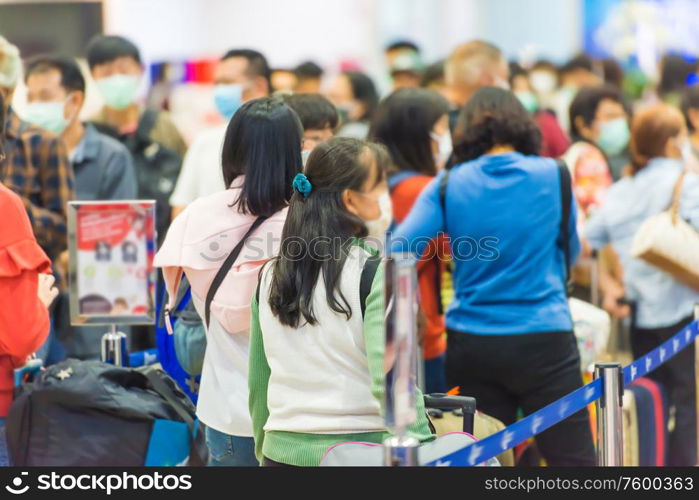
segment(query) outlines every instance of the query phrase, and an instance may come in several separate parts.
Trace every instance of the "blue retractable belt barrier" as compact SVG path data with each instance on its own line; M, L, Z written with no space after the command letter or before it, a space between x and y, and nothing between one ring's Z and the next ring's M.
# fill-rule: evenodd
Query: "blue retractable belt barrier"
M571 416L602 396L602 379L597 379L496 433L480 441L449 454L425 465L432 466L473 466L495 457ZM657 348L633 362L623 369L624 386L656 369L683 349L692 344L699 334L699 321L695 321Z
M158 352L156 348L155 348L129 353L129 367L137 367L150 365L158 362Z

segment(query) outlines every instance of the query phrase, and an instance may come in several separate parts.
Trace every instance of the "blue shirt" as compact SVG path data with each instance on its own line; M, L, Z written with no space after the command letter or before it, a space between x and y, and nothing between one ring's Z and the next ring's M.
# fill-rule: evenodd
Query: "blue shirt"
M82 201L107 200L133 200L137 198L137 183L135 170L130 153L126 147L118 141L100 132L91 124L86 124L84 135L74 152L71 159L75 175L76 199Z
M446 323L449 329L476 334L500 335L573 330L565 289L565 269L559 234L562 212L558 169L554 160L514 153L486 155L451 169L446 190L446 217L443 212L439 195L439 185L443 172L425 188L406 219L391 236L391 251L421 253L425 242L442 231L448 232L455 266L453 281L455 297L447 312ZM576 230L576 207L572 202L569 224L570 257L574 261L581 249Z
M599 249L610 243L618 255L624 271L624 281L626 297L636 302L637 325L642 328L655 328L672 326L692 314L694 304L699 302L699 293L679 283L668 274L638 259L632 257L630 251L634 235L645 220L668 209L671 203L674 186L682 169L681 161L665 158L657 158L650 161L648 165L633 176L623 178L614 184L606 195L605 201L586 223L585 236L593 248ZM685 177L680 204L680 216L699 229L699 178L689 172Z

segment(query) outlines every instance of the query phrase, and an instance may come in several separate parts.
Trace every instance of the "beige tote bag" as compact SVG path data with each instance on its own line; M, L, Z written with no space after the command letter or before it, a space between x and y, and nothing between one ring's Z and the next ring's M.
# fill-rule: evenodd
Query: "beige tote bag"
M682 171L674 187L672 203L669 209L644 221L634 236L631 249L632 256L641 259L655 267L669 274L678 281L694 289L699 291L699 232L678 215L681 195L685 172Z

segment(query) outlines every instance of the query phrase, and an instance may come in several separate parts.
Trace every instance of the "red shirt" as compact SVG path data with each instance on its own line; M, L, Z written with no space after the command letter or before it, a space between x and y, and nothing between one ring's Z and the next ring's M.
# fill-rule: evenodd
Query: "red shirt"
M425 359L432 359L444 353L446 349L445 326L444 315L439 312L441 290L439 284L446 265L444 256L448 254L448 246L445 238L439 237L430 242L419 261L417 266L420 303L426 318L426 328L423 341L423 351ZM396 222L400 223L407 215L421 192L434 178L426 175L415 175L399 183L391 193L393 216Z
M557 158L563 155L569 147L570 142L561 128L554 114L547 111L539 111L534 116L540 128L542 136L542 142L540 155L552 158Z
M2 214L2 224L0 228L0 417L6 417L11 403L14 385L13 370L25 364L27 358L41 346L47 337L50 326L47 309L38 297L38 273L51 273L50 261L35 239L24 205L18 196L0 183L0 214Z

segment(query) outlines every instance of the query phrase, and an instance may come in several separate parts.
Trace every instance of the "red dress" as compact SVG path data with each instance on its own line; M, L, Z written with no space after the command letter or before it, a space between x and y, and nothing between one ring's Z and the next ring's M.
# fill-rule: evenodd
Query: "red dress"
M0 226L0 418L6 416L12 401L13 381L13 370L26 362L28 356L37 350L47 338L50 326L47 309L38 297L38 273L51 273L51 265L49 259L36 242L27 213L20 198L14 193L0 183L0 212L2 219Z

